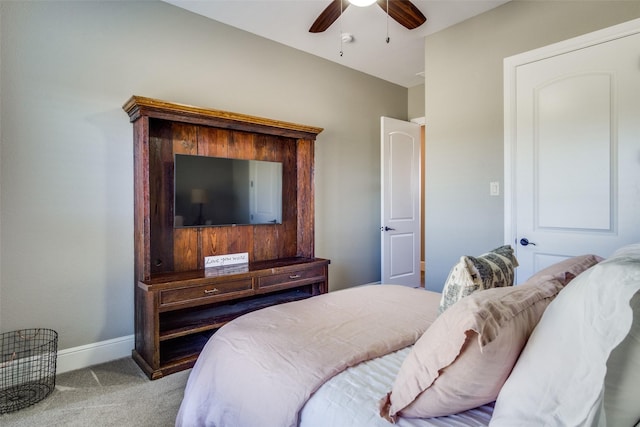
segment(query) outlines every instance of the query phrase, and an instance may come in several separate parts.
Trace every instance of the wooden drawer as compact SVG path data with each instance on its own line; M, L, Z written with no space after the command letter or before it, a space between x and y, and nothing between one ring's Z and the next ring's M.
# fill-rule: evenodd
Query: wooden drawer
M318 268L303 269L281 274L258 277L258 288L261 289L269 288L269 289L277 287L280 288L285 288L299 285L303 282L313 283L315 279L325 280L324 271L323 267L316 267Z
M231 296L232 293L234 298L244 294L249 295L252 293L252 282L251 278L226 282L214 282L206 284L160 291L160 306L166 306L187 303L202 300L203 304L208 300L218 300L222 296Z

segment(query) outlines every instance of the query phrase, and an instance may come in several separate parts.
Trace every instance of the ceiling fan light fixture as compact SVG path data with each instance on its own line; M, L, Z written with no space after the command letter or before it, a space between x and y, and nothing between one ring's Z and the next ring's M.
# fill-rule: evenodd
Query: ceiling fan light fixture
M366 7L370 6L375 3L376 3L376 0L348 0L350 4L360 7Z
M375 3L384 11L387 16L387 23L391 18L401 25L410 30L417 28L426 22L426 18L418 8L413 4L411 0L349 0L332 0L330 4L326 7L313 23L309 30L312 33L318 33L323 32L331 26L342 14L347 7L352 4L356 6L363 7L369 6Z
M350 33L342 33L341 36L341 41L344 43L352 43L354 40L354 36Z

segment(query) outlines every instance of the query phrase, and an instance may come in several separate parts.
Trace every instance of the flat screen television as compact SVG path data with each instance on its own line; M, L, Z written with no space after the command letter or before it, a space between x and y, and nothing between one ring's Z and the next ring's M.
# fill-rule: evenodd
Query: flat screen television
M176 154L174 160L174 228L192 227L258 224L282 224L282 162L234 159L192 155Z

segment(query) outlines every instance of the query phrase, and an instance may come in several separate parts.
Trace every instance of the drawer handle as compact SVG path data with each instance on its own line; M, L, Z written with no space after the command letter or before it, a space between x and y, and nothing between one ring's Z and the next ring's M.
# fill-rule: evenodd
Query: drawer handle
M296 275L290 275L289 278L292 279L296 279L302 277L298 274L294 274Z
M217 288L214 288L210 290L205 289L204 292L206 294L212 294L217 293L219 292Z

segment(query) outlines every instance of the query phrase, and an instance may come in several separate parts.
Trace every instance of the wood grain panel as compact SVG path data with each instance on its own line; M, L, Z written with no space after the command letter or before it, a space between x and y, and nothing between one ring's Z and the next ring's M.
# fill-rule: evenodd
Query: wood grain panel
M133 127L134 141L134 204L136 208L134 211L134 248L135 270L135 281L149 279L151 274L150 263L150 235L149 222L145 220L149 217L149 145L145 142L149 140L149 119L145 117L135 122Z
M172 123L172 136L173 154L178 154L197 155L198 141L198 136L199 126L191 125L180 123Z
M283 146L281 152L283 167L283 197L283 223L280 228L280 238L283 243L280 249L280 257L292 257L297 255L297 234L298 220L297 222L298 209L297 190L298 192L297 178L297 144L295 140L288 140Z
M173 270L164 270L167 271L185 271L198 268L199 246L198 248L197 234L192 230L174 228L173 224L174 218L174 154L184 154L193 155L197 154L197 144L198 126L182 123L175 122L171 124L171 156L166 160L165 169L168 176L167 181L167 187L165 192L168 196L169 205L166 209L170 211L167 222L170 226L173 240L165 242L167 246L172 248L173 262Z
M203 258L207 256L221 255L226 253L227 241L227 237L226 227L209 227L207 228L203 228L202 237L202 254Z
M231 137L229 143L228 156L229 158L244 159L255 159L255 135L248 133L235 131L231 133Z
M298 256L312 257L314 253L314 193L313 184L314 162L314 141L310 140L298 140L297 171L297 225L297 240Z
M173 271L173 177L172 173L173 167L172 126L170 122L159 120L152 120L150 124L149 153L149 200L150 208L149 212L150 232L150 251L151 273Z
M255 240L252 248L253 252L253 256L252 260L257 261L281 258L279 248L284 245L285 242L281 242L278 237L279 237L278 231L281 227L281 225L256 225L253 232Z
M152 333L155 320L153 315L154 303L155 297L149 295L136 286L135 290L136 300L140 307L144 307L144 310L139 310L140 313L136 316L137 325L136 336L135 334L137 344L136 349L144 359L156 364L159 363L159 356L155 350L158 344L158 338Z
M249 253L249 261L253 261L253 230L254 226L244 225L240 226L220 227L202 227L202 257L247 252Z
M226 227L227 237L227 253L234 253L249 252L249 261L255 261L255 254L253 248L254 231L256 226L243 225L241 226Z
M174 271L179 272L193 270L199 268L199 258L198 235L196 228L180 228L178 229L174 229L174 239L173 243L174 259Z
M197 154L214 157L228 157L229 147L229 142L231 138L231 131L224 129L210 127L200 126L198 130Z
M283 151L287 150L288 146L295 145L295 140L267 135L256 135L254 145L254 156L253 158L257 160L282 162L283 155Z

